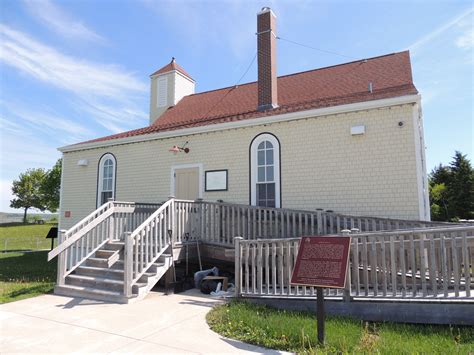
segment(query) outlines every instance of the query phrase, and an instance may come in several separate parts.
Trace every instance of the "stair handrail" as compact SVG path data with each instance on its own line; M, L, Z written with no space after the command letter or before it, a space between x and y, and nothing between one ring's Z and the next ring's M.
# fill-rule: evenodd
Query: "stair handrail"
M81 238L98 224L104 220L109 216L113 214L115 206L115 201L109 201L98 208L64 232L63 237L64 238L61 243L48 253L48 261L52 260L55 257L61 253Z
M137 228L133 232L125 234L124 263L124 297L132 297L132 288L137 282L165 251L173 243L168 233L168 229L175 230L173 229L175 207L173 197L163 204ZM147 244L140 243L142 238L146 238ZM159 225L161 221L164 221L165 225ZM150 232L152 229L156 233ZM158 224L160 229L158 230Z

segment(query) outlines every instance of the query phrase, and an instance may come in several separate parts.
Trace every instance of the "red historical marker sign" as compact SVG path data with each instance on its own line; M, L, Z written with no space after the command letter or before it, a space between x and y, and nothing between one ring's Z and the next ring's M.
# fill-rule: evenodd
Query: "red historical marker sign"
M315 236L311 237L302 237L298 251L296 263L291 280L291 284L333 288L344 288L347 270L350 245L351 238L349 236L339 237L323 237Z

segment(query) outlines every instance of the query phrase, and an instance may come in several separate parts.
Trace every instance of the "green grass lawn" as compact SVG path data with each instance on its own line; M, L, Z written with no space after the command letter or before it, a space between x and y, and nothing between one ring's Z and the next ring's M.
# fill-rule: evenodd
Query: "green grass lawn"
M15 301L35 296L49 292L53 289L56 278L56 263L54 259L52 262L47 263L47 251L38 251L36 252L18 252L0 253L0 303Z
M213 330L222 335L249 343L275 349L301 353L374 353L407 354L419 353L428 354L474 354L474 327L460 327L417 325L386 323L369 323L346 318L326 317L326 347L317 347L317 326L315 315L310 313L283 311L244 302L232 302L225 305L215 307L208 313L207 318L208 323Z
M30 224L13 223L0 226L0 251L34 250L51 248L51 240L45 238L51 227L55 226L55 224L46 224L42 225Z

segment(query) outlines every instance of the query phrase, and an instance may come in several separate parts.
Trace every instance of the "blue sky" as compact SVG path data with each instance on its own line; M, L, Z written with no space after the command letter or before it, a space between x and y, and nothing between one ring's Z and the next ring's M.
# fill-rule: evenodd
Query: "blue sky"
M35 167L50 168L60 156L57 147L125 130L146 126L148 122L149 74L169 62L172 56L196 79L198 92L236 84L256 53L256 13L264 6L272 7L278 18L277 33L283 38L347 56L329 54L282 41L278 41L278 74L282 75L350 61L347 57L359 59L410 49L415 83L422 96L428 171L440 163L448 163L457 149L473 157L473 110L474 20L472 1L233 1L69 0L58 1L0 0L0 120L1 188L0 211L9 211L11 181L28 168ZM256 77L255 62L242 82L254 81Z

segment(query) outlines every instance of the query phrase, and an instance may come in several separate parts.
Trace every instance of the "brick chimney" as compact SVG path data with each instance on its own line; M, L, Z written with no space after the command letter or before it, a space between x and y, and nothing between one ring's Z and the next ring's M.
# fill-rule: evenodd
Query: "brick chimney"
M258 110L264 111L262 110L272 109L278 107L277 98L277 83L276 60L276 17L272 10L268 7L264 7L257 15L258 69Z

